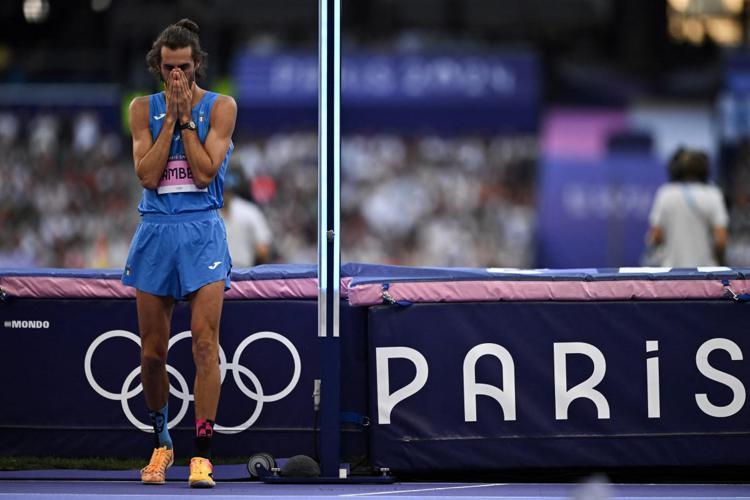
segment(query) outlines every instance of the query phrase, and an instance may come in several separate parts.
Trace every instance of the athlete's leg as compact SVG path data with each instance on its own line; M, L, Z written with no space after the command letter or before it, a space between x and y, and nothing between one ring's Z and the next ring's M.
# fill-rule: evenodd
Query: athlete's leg
M137 289L136 296L138 318L141 341L141 379L148 408L154 410L161 408L167 403L168 397L169 383L166 368L168 341L172 314L175 300L171 297L156 296Z
M192 487L212 487L214 483L212 475L211 454L211 444L220 391L219 340L219 328L225 285L223 279L204 286L189 296L191 307L191 321L193 357L196 369L196 376L194 386L196 426L196 455L191 461L189 482Z
M194 388L195 398L195 413L196 419L215 419L219 399L220 385L219 354L219 327L224 295L224 280L208 284L193 293L190 298L191 308L192 349L196 372Z
M141 470L141 481L146 484L164 484L166 469L173 464L174 456L172 443L168 430L168 409L169 383L166 368L168 341L174 298L158 296L137 290L136 300L141 341L141 380L150 417L154 428L155 440L154 449L149 464Z

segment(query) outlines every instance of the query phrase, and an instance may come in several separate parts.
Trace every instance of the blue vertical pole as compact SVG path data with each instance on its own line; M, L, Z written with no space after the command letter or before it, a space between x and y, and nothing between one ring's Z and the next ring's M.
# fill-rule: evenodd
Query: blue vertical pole
M340 461L340 348L339 337L340 277L340 68L341 61L340 40L340 0L319 0L319 113L318 136L318 332L321 341L320 434L320 451L321 471L322 477L337 477Z

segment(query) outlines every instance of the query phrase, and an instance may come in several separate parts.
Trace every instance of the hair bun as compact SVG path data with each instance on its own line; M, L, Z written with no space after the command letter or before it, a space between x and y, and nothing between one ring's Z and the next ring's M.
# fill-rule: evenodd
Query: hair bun
M200 29L197 23L192 20L187 18L183 18L174 25L179 26L189 30L190 31L196 33L194 34L199 34Z

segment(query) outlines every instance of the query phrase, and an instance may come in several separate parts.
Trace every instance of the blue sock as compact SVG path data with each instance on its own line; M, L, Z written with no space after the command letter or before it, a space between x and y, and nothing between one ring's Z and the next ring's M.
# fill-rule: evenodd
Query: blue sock
M166 446L169 450L173 448L173 444L168 431L168 403L161 409L156 411L150 410L149 415L151 421L154 429L155 441L155 447L162 447Z

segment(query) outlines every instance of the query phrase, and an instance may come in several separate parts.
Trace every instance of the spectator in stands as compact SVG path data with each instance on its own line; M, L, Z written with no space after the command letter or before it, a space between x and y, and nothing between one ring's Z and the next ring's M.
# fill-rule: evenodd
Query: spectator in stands
M271 232L265 216L258 206L246 199L248 195L247 183L241 171L235 167L230 167L225 177L224 192L224 205L221 211L226 227L228 244L234 267L248 267L269 262L271 253Z
M646 242L653 247L660 247L658 264L665 267L691 267L720 265L724 263L724 254L727 243L728 216L721 191L715 186L708 183L709 165L708 155L702 151L679 148L668 164L669 182L658 189L649 217L650 227Z

